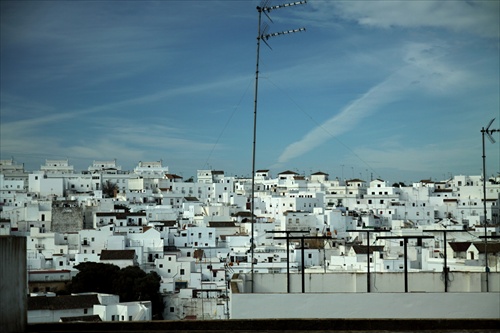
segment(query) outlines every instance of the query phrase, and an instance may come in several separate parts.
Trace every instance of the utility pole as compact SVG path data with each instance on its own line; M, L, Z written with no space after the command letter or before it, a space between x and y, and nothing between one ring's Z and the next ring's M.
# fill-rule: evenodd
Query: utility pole
M366 232L367 242L367 292L370 293L371 291L371 286L370 267L370 256L372 251L370 251L370 233L386 232L390 232L390 230L386 230L368 229L362 229L360 230L345 230L348 232Z
M486 165L485 142L485 133L492 144L496 142L495 141L491 134L498 131L500 132L500 129L489 129L496 118L492 118L486 127L481 129L482 137L482 153L483 175L483 194L484 232L485 252L485 256L486 260L485 262L486 284L486 291L489 292L489 271L488 262L487 258L488 258L487 242L488 237L487 236L487 212L486 197L487 199L486 190L486 184L487 180Z
M263 0L260 5L256 7L258 14L257 54L256 59L255 85L254 98L253 136L252 157L252 170L251 193L250 206L251 204L251 237L250 241L251 255L251 294L254 290L254 267L255 263L254 256L254 226L256 219L254 215L255 193L255 159L256 151L257 117L258 91L259 66L260 52L260 43L261 39L267 45L267 40L271 37L292 33L303 31L306 29L302 28L275 33L266 34L267 26L263 29L261 29L262 25L261 26L262 12L266 15L271 22L272 21L268 14L273 10L276 9L298 5L307 3L305 0L281 5L269 6L270 0Z

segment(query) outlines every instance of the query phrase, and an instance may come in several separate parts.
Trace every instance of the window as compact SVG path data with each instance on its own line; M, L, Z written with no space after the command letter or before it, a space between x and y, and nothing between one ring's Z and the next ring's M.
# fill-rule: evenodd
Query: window
M174 307L170 307L170 312L173 313L174 311Z
M312 254L310 252L308 255L309 260L310 259L312 258Z
M129 316L129 321L132 321L132 316Z
M159 264L159 268L163 268L163 264Z
M180 275L184 275L185 274L185 270L184 269L180 269Z

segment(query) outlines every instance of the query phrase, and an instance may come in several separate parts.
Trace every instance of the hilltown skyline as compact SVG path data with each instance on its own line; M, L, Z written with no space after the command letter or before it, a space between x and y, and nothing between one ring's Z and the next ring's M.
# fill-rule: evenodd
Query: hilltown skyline
M24 163L13 158L9 159L2 159L3 165L11 164L19 167L23 167L25 172L28 173L39 171L45 166L52 161L59 162L67 162L69 167L72 167L74 173L86 172L95 164L100 162L107 163L115 163L116 168L125 173L132 173L137 166L141 163L155 163L159 162L163 167L168 169L168 173L177 175L181 177L186 181L190 178L196 180L197 171L202 170L214 170L223 171L226 176L241 178L251 178L251 172L244 174L234 174L228 173L224 168L215 168L197 169L189 173L176 169L169 165L163 160L145 161L138 161L129 168L123 167L118 159L100 160L92 160L85 166L84 162L80 163L81 167L74 166L71 159L52 159L48 158L42 161L38 167L29 168ZM425 180L430 180L436 182L449 180L455 176L482 176L482 173L472 174L468 175L464 174L455 174L443 172L442 177L429 177L425 177L417 179L406 180L379 177L372 172L370 172L366 168L364 173L359 171L354 167L347 165L342 165L338 167L339 173L329 173L326 169L314 170L300 170L296 168L284 168L280 170L274 170L263 168L256 168L256 171L261 170L269 170L270 177L277 177L280 172L291 171L306 177L318 172L327 173L330 179L337 179L341 180L358 179L368 182L375 179L383 179L391 184L398 183L403 183L409 187L413 183ZM500 178L500 173L492 171L487 173L489 178Z

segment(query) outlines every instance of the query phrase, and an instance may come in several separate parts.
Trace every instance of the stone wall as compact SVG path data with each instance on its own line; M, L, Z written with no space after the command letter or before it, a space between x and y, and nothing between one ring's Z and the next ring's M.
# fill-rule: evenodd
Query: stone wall
M52 224L51 231L60 233L71 232L78 232L84 228L84 223L83 212L82 207L80 207L77 201L66 200L62 201L53 201L52 206Z

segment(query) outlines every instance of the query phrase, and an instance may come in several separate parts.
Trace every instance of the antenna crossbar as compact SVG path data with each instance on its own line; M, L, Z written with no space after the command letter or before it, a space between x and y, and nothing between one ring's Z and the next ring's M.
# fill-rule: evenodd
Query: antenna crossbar
M303 31L307 30L304 28L297 28L299 29L295 29L279 32L277 32L261 36L265 39L266 40L267 40L271 37L272 37L294 33Z
M305 4L308 2L305 0L303 1L299 1L291 3L289 3L278 5L267 7L262 7L261 9L264 11L269 12L274 9L276 9L288 7L298 5Z

